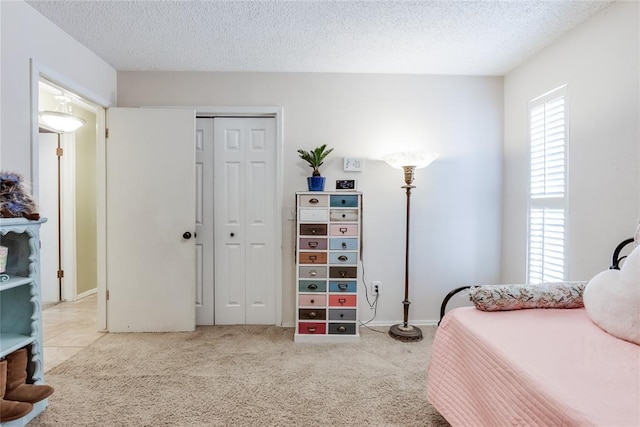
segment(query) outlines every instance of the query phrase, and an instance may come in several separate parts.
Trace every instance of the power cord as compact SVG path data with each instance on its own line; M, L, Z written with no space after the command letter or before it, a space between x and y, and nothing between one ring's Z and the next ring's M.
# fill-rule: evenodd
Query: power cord
M365 261L361 260L362 270L362 276L361 280L364 287L366 301L370 308L374 310L374 313L372 318L365 322L359 321L360 326L362 326L372 331L380 333L385 333L387 332L374 329L368 326L367 325L376 318L377 314L378 303L379 297L379 292L376 292L373 302L370 301L368 293L368 288L366 283L365 274L364 262Z

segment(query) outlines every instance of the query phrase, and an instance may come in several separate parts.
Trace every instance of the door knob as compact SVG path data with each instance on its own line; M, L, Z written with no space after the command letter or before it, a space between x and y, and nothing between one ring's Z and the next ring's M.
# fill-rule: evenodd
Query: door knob
M187 240L191 238L192 236L193 235L189 232L185 232L182 237Z

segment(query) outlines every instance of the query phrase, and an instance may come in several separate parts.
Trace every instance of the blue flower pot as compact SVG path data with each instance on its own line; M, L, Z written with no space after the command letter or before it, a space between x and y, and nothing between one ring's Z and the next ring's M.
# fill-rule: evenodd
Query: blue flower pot
M324 191L325 179L325 177L317 176L310 176L312 177L307 177L308 186L308 190L311 191Z

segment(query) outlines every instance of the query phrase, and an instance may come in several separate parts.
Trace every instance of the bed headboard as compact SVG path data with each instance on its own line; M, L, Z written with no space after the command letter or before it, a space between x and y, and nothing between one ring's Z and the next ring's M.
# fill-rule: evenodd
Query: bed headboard
M615 269L620 270L620 264L624 258L625 259L627 255L621 255L622 251L626 246L631 244L634 242L634 238L630 238L621 242L615 249L612 256L612 263L609 269Z
M615 269L619 270L621 262L628 256L626 255L622 255L623 250L629 245L633 244L635 238L629 238L624 240L616 246L612 256L612 263L609 269ZM438 324L439 326L445 314L446 307L450 299L457 294L465 290L470 288L470 286L463 286L453 290L446 295L441 304L440 313L440 318Z

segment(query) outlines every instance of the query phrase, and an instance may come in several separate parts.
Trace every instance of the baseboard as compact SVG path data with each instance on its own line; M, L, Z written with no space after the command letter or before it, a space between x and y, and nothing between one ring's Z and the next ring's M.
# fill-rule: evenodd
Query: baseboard
M97 288L95 288L90 290L89 290L77 295L76 298L76 300L81 299L86 297L97 293Z

